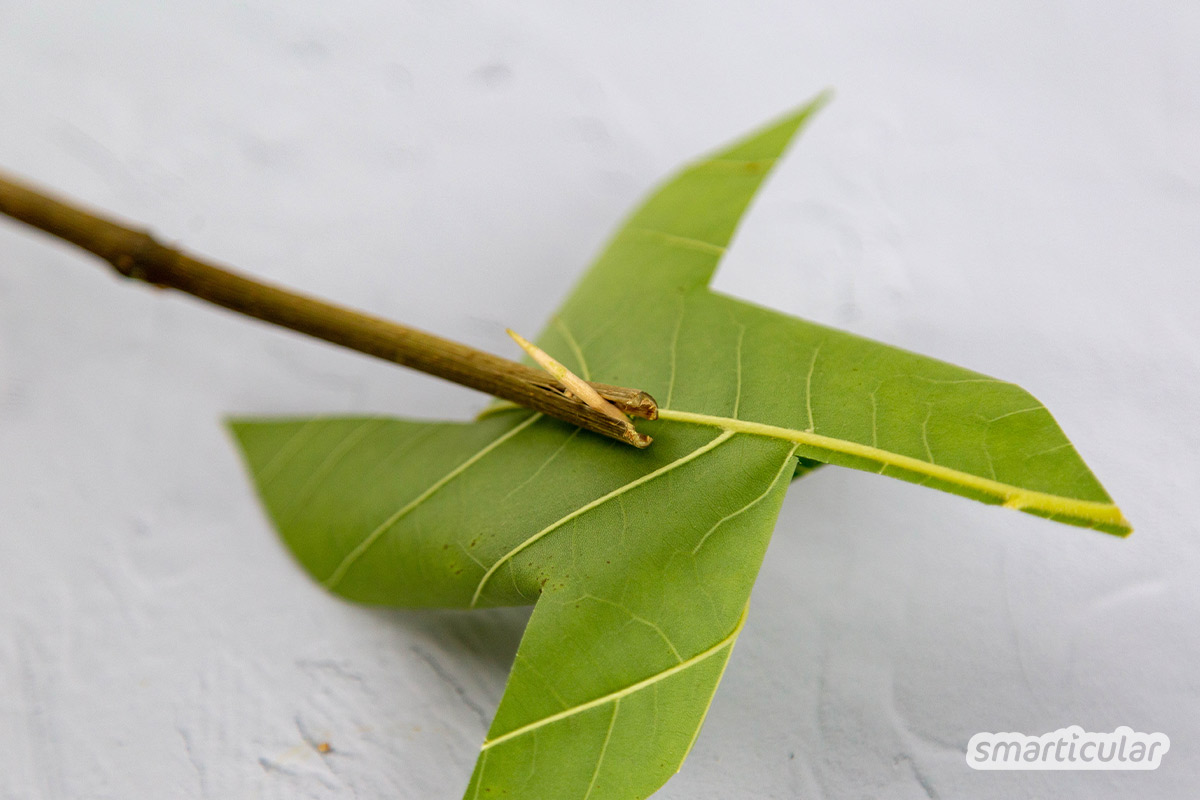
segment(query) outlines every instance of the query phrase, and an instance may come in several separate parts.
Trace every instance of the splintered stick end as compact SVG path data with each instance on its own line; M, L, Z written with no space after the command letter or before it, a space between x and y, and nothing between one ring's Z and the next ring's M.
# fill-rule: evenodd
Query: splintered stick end
M625 415L615 406L603 398L589 383L573 373L547 353L511 329L505 330L528 355L559 382L566 390L592 409L613 419L618 420L626 427L624 439L638 448L645 448L650 442L650 438L638 433Z

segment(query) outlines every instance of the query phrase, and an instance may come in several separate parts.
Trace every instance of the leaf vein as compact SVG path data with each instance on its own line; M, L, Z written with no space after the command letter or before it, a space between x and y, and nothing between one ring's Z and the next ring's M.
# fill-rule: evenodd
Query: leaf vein
M583 428L575 428L570 435L565 438L558 448L544 460L542 464L527 478L516 487L507 493L504 498L505 501L510 497L518 492L540 475L542 471L552 463L562 452L578 434Z
M348 433L330 450L322 461L311 473L300 488L295 491L295 497L289 516L293 517L302 510L318 489L349 451L353 447L373 428L379 428L385 421L381 419L371 419L361 423Z
M930 405L924 418L921 425L921 431L922 441L927 457L927 461L931 464L936 464L928 436L928 424L931 418L933 411L932 405Z
M585 380L591 381L590 372L585 357L579 344L561 316L556 315L554 319L554 323L559 329L571 350L576 358L579 370Z
M659 239L667 244L708 253L719 256L724 254L728 248L704 240L678 235L655 229L637 227L625 228L624 234L635 234Z
M1044 405L1037 405L1012 411L987 420L987 424L990 425L1001 420L1012 416L1039 411L1046 411Z
M352 550L344 558L330 575L322 583L327 589L333 589L341 582L350 568L387 530L456 477L492 451L531 425L543 415L539 413L532 415L485 446L434 483L410 502L399 509L373 530Z
M743 343L747 325L739 323L739 330L736 347L736 390L733 411L731 415L734 419L737 419L740 406L740 400L742 392L742 365Z
M739 516L755 506L770 494L775 487L781 477L791 465L791 461L799 446L797 442L785 458L778 472L766 489L758 496L737 510L728 514L715 523L704 535L695 546L692 551L692 555L696 555L712 534L725 523Z
M671 405L676 378L677 370L677 357L678 341L686 309L686 305L682 295L679 299L679 314L672 335L670 346L670 375L666 402L665 406L669 408Z
M705 661L733 644L744 626L748 609L744 609L733 630L726 636L710 647L685 660L620 689L526 724L485 741L480 750L484 752L504 742L535 731L545 726L610 702L614 702L647 688L655 687L659 682Z
M812 402L812 380L819 352L824 342L820 342L816 347L813 352L805 383L806 389L806 406L808 421L808 431L815 431L815 426Z
M683 658L669 636L664 632L660 626L651 620L641 616L619 603L590 593L585 593L579 597L580 601L586 599L614 607L628 615L631 621L639 623L652 629L662 640L671 651L677 662L682 662Z
M590 782L586 793L583 800L588 800L592 794L608 747L619 711L620 703L619 697L613 704L613 708L605 738L597 758L597 762Z
M260 473L260 483L265 486L273 481L290 458L303 447L306 442L315 434L320 419L315 417L309 419L287 440L264 466Z
M495 562L482 577L471 600L470 607L475 607L488 581L501 566L512 561L515 556L561 526L577 518L608 501L661 476L698 457L718 446L733 436L734 431L724 431L706 444L679 458L635 480L629 482L578 508L538 531L519 544Z

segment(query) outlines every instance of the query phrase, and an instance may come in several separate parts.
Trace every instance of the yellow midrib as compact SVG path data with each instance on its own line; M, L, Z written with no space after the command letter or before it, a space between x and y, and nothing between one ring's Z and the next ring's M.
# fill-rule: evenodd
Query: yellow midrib
M659 408L659 419L711 426L727 431L770 437L811 446L824 450L864 458L886 466L890 466L942 480L998 498L1005 507L1063 515L1076 519L1117 526L1127 535L1133 530L1118 507L1111 503L1083 500L1026 489L869 445L806 431L723 417Z
M497 745L537 729L596 707L612 702L639 691L708 659L733 644L745 624L748 607L745 607L734 629L727 636L705 650L683 661L623 688L524 725L485 741L480 749L485 752Z

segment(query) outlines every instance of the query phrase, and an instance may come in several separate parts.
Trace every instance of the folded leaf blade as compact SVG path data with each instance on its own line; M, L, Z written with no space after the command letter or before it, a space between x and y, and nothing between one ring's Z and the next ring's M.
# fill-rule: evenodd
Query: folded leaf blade
M302 565L330 590L354 600L393 605L467 607L537 602L466 797L644 798L674 772L690 749L745 616L747 601L787 484L823 462L879 473L1066 522L1124 535L1130 527L1047 410L1018 386L714 293L707 285L746 207L789 141L819 103L814 104L686 170L643 204L614 238L538 341L541 347L584 378L648 390L660 403L660 420L638 424L655 442L641 452L522 410L500 407L470 425L363 418L236 422L232 426L271 519Z
M648 199L613 240L565 303L539 343L550 352L562 352L567 344L595 381L638 386L658 399L662 419L680 421L707 418L719 428L749 432L754 425L783 429L805 457L900 478L976 499L1119 535L1127 535L1132 528L1044 406L1018 386L934 359L766 309L710 291L706 285L758 184L817 105L812 105L725 151L685 169ZM737 164L753 164L759 173L734 179Z
M794 449L760 437L733 436L707 457L749 479L736 487L694 461L679 477L709 501L686 514L666 513L661 505L639 497L628 509L624 527L597 542L589 533L572 546L571 577L546 587L531 617L500 706L481 752L468 798L479 784L513 797L598 798L645 797L679 768L696 736L745 617L745 606L795 463ZM532 773L526 767L551 753L557 766Z

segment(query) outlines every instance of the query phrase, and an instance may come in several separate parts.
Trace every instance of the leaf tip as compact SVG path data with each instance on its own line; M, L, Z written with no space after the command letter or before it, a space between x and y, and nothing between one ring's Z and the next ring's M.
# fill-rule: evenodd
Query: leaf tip
M835 98L836 94L836 90L831 86L823 89L808 103L806 107L809 114L815 113L821 110Z
M1118 508L1114 505L1114 510L1118 519L1114 525L1114 529L1107 532L1122 538L1126 538L1132 534L1134 530L1132 525Z

